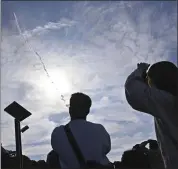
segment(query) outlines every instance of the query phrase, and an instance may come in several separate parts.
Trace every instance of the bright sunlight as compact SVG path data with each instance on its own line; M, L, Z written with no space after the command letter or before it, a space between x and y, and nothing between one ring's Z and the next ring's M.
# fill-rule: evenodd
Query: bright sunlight
M58 69L49 69L48 71L51 78L48 78L46 75L44 78L40 78L41 84L42 85L44 90L45 90L45 95L51 99L54 99L59 98L60 95L70 94L71 90L71 85L67 76L66 72L62 70Z

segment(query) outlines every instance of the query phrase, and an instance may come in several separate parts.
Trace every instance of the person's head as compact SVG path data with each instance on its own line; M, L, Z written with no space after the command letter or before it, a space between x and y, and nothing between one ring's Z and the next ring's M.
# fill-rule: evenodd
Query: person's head
M150 140L149 143L149 149L152 150L158 150L159 149L158 142L155 140Z
M69 112L72 120L73 119L86 119L86 118L90 111L90 108L92 104L91 98L87 95L82 93L75 93L71 95L70 101Z
M177 96L177 91L178 83L177 85L178 77L178 69L173 63L166 61L160 61L162 62L158 62L152 65L148 71L147 76L147 81L150 87L154 86L159 89L170 93L175 96Z

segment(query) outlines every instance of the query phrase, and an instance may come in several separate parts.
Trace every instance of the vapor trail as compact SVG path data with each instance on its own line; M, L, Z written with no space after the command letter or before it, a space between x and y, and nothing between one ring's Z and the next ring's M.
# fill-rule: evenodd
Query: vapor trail
M40 63L41 63L46 74L49 79L54 86L55 84L52 80L49 74L43 61L41 55L40 57L39 53L34 50L30 44L31 43L27 43L28 46L31 51L33 51L40 61ZM13 15L14 13L15 22L20 35L22 36L26 44L27 41L28 42L22 32L20 26L18 22L18 19L14 11ZM61 95L61 100L63 100L65 104L66 107L68 107L67 103L66 105L66 100L65 100L63 95ZM58 92L59 90L55 85L55 87Z

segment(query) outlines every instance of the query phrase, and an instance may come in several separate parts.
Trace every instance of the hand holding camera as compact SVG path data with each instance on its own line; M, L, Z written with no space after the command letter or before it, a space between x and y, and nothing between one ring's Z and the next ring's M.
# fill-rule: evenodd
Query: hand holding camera
M137 68L142 70L143 71L142 78L143 76L143 80L144 78L146 83L146 79L147 73L146 73L150 65L151 64L143 63L142 62L137 64Z
M151 64L145 63L141 63L143 62L139 63L138 62L137 67L143 70L145 70L145 73L147 71L150 65Z

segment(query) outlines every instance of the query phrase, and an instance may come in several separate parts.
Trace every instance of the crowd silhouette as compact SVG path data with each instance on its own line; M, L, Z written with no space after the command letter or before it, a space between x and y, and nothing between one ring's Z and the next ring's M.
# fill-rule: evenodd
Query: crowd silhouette
M130 149L131 150L126 150L122 155L121 161L115 161L113 164L114 168L122 169L127 168L144 169L151 169L152 167L151 168L152 165L157 166L161 163L161 166L154 168L157 169L162 169L164 168L163 161L160 153L159 148L157 145L156 149L152 148L151 145L156 143L158 146L157 141L155 140L148 140L143 142L150 144L149 148L145 148L146 144L143 146L141 142L141 144L137 144ZM44 168L49 169L49 168L54 169L61 169L59 158L57 153L53 150L52 150L47 154L46 159L46 161L42 160L36 161L32 160L28 157L24 155L23 156L23 168L29 168L40 169ZM1 168L18 168L18 165L16 157L16 152L14 151L5 150L1 144ZM151 160L149 160L153 158L157 157L153 165ZM155 152L152 152L153 149L156 150ZM102 168L105 166L101 167L103 166L99 167ZM112 167L107 167L110 168Z
M178 98L177 99L178 79L178 69L172 62L163 61L151 65L144 63L137 64L137 69L128 76L125 85L125 94L129 105L135 110L149 114L154 117L157 140L152 140L150 139L137 144L130 149L123 152L121 159L121 161L110 162L107 156L111 149L111 141L110 136L102 124L97 124L87 121L87 116L90 112L90 108L92 105L92 100L88 95L81 93L73 93L70 99L69 114L71 119L69 123L55 128L52 133L51 138L51 142L52 150L47 155L46 161L42 160L38 161L34 161L23 155L23 168L59 168L63 169L76 168L110 168L127 169L131 168L140 169L178 169L178 151L177 147L178 143L178 108L177 104ZM6 150L1 146L1 162L2 168L18 168L16 152ZM145 146L149 145L148 148Z

